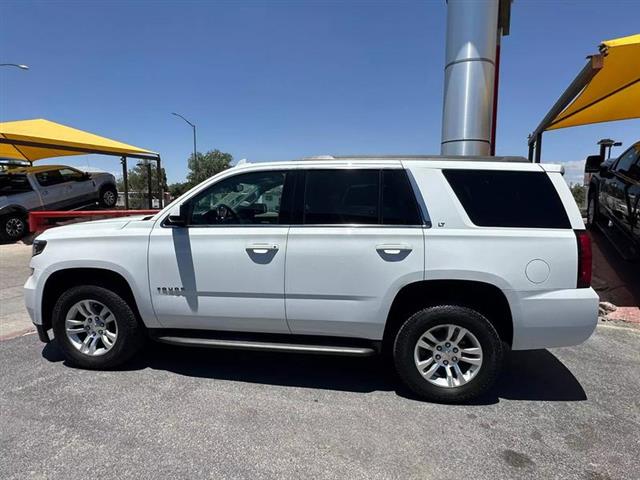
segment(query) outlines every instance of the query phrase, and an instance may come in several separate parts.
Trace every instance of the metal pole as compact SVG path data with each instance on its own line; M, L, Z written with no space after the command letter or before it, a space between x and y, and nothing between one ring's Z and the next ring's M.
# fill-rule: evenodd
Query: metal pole
M535 148L535 163L540 163L541 161L542 136L542 132L540 132L536 135Z
M528 142L528 158L529 162L533 162L534 156L534 149L535 143L533 142Z
M123 173L124 193L124 199L125 209L129 209L128 186L128 177L127 162L127 158L128 157L124 156L121 159L122 169Z
M147 176L148 176L147 180L148 194L148 208L151 209L153 208L153 204L152 197L153 199L152 182L152 173L151 164L148 160L146 163Z
M498 26L499 0L472 1L462 0L447 0L447 24L445 66L445 78L441 149L442 155L489 155L491 150L491 134L495 73L495 61Z
M183 116L182 115L175 112L172 112L173 115L179 117L192 127L193 131L194 151L194 172L197 179L198 167L197 153L196 140L196 125L191 122L188 120Z
M196 126L192 124L193 132L194 153L194 170L196 174L196 178L197 178L198 170L198 160L197 156L196 135Z
M158 176L157 181L159 196L159 206L161 210L163 207L163 203L164 195L162 178L161 171L162 173L161 164L161 159L159 155L158 154L157 161L157 174Z

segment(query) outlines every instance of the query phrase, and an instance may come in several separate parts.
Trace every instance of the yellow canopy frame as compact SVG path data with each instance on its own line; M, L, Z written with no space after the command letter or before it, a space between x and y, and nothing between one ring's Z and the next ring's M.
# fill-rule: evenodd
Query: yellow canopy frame
M600 53L589 57L589 61L530 136L529 141L529 158L533 161L533 151L535 146L535 161L540 162L541 141L542 131L551 130L596 123L636 118L640 118L640 34L604 41L600 46Z
M156 161L158 170L158 190L160 198L160 202L162 206L161 171L161 159L158 153L67 126L43 119L34 119L21 121L5 122L0 122L0 158L23 160L31 162L47 158L87 154L97 154L112 155L121 157L125 190L125 206L128 210L128 194L127 157ZM149 201L151 204L151 192L149 192Z

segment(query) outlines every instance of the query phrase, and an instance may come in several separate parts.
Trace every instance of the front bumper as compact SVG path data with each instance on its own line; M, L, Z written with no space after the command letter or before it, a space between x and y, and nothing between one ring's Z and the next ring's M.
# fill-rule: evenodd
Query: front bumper
M589 338L595 329L598 321L598 313L599 297L592 288L577 288L539 292L520 292L517 302L519 309L518 315L514 317L513 350L522 350L569 346L580 344Z

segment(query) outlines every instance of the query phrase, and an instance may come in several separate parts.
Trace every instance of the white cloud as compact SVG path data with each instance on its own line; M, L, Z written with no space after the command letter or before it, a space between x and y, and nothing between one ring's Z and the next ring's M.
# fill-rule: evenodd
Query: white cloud
M559 162L565 169L564 178L568 185L574 184L578 184L582 185L584 182L584 172L585 160L577 160L573 161Z

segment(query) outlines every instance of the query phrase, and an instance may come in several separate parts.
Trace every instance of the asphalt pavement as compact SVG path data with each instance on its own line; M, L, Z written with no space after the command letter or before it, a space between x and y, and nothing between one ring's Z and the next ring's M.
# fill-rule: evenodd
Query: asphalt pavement
M640 329L605 324L583 345L569 348L513 353L496 390L470 405L451 406L422 402L400 389L391 372L376 357L367 359L190 349L153 344L126 369L106 372L83 371L66 366L54 342L44 347L33 334L0 342L0 479L44 478L59 479L112 478L156 479L161 478L376 478L463 479L544 478L600 480L640 478Z
M23 286L29 275L29 262L31 258L31 246L20 242L10 244L0 244L0 339L16 336L27 332L35 331L24 305Z

